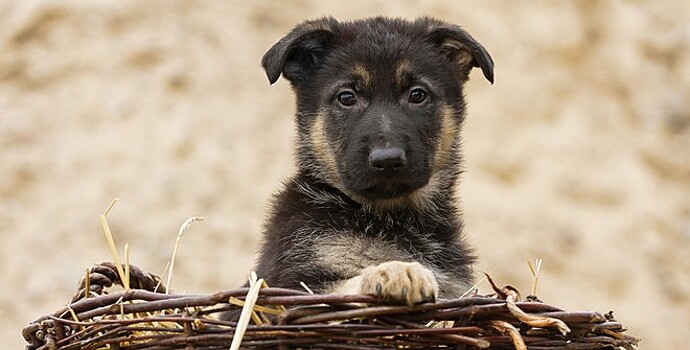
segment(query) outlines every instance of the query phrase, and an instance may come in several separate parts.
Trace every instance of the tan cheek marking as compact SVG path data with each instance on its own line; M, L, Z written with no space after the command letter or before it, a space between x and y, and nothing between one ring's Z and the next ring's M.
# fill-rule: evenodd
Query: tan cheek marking
M324 114L319 113L316 117L311 127L310 134L310 142L316 156L320 164L319 164L324 170L328 181L333 185L339 188L340 184L335 156L327 141L324 125Z
M440 185L440 173L436 172L431 177L428 183L423 187L416 191L410 196L410 200L409 205L416 208L423 209L434 209L427 206L432 202L433 197L438 193Z
M447 165L454 153L453 145L458 135L459 130L459 126L454 117L452 111L448 106L444 105L441 112L442 118L441 132L439 137L437 150L434 157L433 170L435 172L440 170Z

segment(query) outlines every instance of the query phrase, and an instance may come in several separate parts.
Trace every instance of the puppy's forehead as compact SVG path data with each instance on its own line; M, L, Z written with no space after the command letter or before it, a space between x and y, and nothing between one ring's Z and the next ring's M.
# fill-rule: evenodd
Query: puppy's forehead
M401 85L412 75L418 74L423 71L422 67L438 62L439 52L428 39L427 28L416 24L393 21L374 21L359 23L345 23L337 32L340 39L335 44L331 65L337 70L339 78L353 79L365 86L369 87L379 81Z
M326 73L331 77L330 82L325 91L346 87L354 86L356 90L375 90L377 91L383 87L386 91L392 88L405 88L414 83L423 82L428 85L430 80L413 67L412 61L405 59L401 59L393 61L391 60L384 63L379 63L369 60L345 61L338 65L334 66L332 71Z
M373 89L377 87L389 87L405 88L412 84L421 82L427 85L432 81L437 80L435 76L436 72L423 68L429 65L429 61L427 60L403 56L394 58L382 59L387 56L382 53L378 54L371 52L368 57L352 57L346 60L338 59L340 64L335 67L335 75L340 79L334 80L333 87L345 86L354 83L356 88Z
M333 28L334 32L346 42L359 46L365 50L374 48L389 47L393 46L404 47L412 45L417 42L424 41L428 38L430 28L427 24L420 22L411 22L395 19L374 18L369 20L350 22L340 22L337 28Z

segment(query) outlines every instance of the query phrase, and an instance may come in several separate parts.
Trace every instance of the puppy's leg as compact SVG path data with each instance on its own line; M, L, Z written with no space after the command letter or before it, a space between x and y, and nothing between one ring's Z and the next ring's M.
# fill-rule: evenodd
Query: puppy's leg
M403 301L409 305L413 305L423 302L435 302L439 289L438 284L431 270L416 262L391 261L364 268L358 276L348 279L330 289L329 293L344 294L370 294L379 296L385 299Z

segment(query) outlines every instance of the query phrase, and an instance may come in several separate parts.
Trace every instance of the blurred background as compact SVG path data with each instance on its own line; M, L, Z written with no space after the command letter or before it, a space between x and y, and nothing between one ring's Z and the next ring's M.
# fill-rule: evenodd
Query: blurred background
M544 258L538 294L544 301L573 310L614 310L617 318L643 339L642 349L685 348L690 315L690 2L686 0L634 1L306 1L74 1L0 0L0 321L0 342L10 349L24 346L20 331L25 324L66 304L87 267L111 259L98 218L115 196L121 199L108 217L118 245L130 244L132 263L148 271L162 273L170 257L179 225L190 216L203 215L207 221L194 224L182 239L172 286L176 292L207 293L240 285L251 269L267 204L282 181L292 173L293 96L285 79L270 87L259 63L262 54L300 20L327 15L346 20L376 15L413 18L424 14L460 24L491 51L496 63L496 83L491 87L476 70L466 88L469 107L464 133L465 174L460 189L468 236L481 259L476 272L491 271L499 284L511 284L528 294L531 277L525 260Z

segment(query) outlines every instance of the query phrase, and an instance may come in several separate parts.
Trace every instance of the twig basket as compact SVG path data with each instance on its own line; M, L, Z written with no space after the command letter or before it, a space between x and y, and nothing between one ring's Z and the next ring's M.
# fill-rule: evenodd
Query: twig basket
M251 325L219 320L219 315L241 309L249 290L242 288L203 295L184 295L166 294L159 277L130 266L130 290L108 293L105 289L121 282L114 264L104 263L93 266L69 305L39 319L24 328L23 335L27 342L26 350L166 349L229 349L233 341L243 349L286 349L290 348L345 349L388 349L393 348L416 349L550 349L635 349L638 340L624 332L624 327L609 313L605 315L595 311L567 312L532 298L520 303L515 289L505 288L493 296L475 296L415 306L394 305L366 295L314 295L300 291L277 288L261 288L255 305L251 306Z

